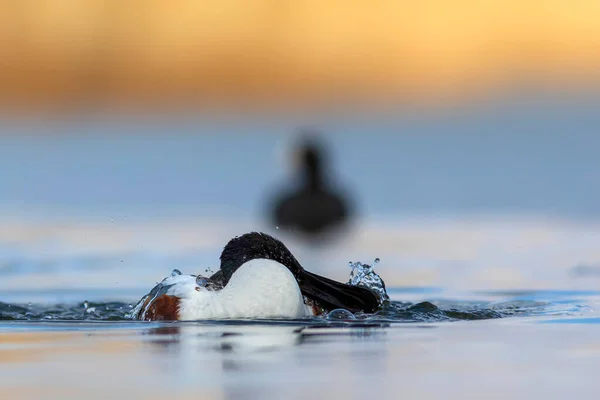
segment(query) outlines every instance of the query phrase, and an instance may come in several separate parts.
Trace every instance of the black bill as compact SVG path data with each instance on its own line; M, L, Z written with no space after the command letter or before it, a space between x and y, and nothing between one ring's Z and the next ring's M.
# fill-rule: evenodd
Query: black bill
M379 307L379 301L376 295L371 291L365 288L345 284L317 275L302 269L298 274L297 278L299 286L303 295L315 301L324 308L330 311L338 308L342 308L352 312L359 312L372 313L376 312Z

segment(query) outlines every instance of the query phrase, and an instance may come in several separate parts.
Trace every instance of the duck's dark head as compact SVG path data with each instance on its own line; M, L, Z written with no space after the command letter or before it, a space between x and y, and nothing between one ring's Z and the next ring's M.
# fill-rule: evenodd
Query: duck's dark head
M302 294L315 302L320 307L328 311L338 308L344 308L353 312L374 312L378 306L378 300L374 293L367 289L340 283L305 270L282 242L265 233L251 232L230 240L224 248L220 257L220 274L219 278L223 285L226 285L233 274L243 264L254 259L267 259L275 261L287 267L296 278Z
M227 283L235 271L244 263L254 259L267 259L276 261L284 265L296 276L302 269L301 265L288 249L282 242L267 234L258 232L252 232L231 239L224 248L220 257L220 268L223 274L224 284L228 284Z

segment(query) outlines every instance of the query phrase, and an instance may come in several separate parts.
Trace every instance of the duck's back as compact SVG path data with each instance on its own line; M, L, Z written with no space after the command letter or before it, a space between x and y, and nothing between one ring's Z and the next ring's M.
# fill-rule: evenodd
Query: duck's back
M188 320L218 318L299 318L311 315L309 308L304 304L304 300L296 279L287 267L273 260L255 259L245 263L236 270L227 284L222 290L211 292L212 296L193 296L188 299L182 300L179 313L182 320Z

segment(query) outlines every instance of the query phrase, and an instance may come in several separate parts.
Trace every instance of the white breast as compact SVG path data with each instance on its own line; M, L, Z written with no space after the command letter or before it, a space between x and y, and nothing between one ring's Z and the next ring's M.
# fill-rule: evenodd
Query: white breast
M181 299L179 314L180 320L188 320L220 318L299 318L312 315L311 311L305 304L296 280L290 271L283 265L275 261L263 259L254 259L242 265L232 276L226 287L219 291L208 291L203 288L199 291L194 291Z

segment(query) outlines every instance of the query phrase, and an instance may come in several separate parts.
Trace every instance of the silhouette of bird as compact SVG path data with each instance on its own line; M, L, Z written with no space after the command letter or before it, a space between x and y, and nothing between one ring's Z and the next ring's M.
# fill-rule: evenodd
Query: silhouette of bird
M305 135L297 151L299 157L300 171L298 178L300 187L295 190L284 192L276 196L272 213L272 218L275 225L280 228L284 228L309 238L315 239L336 229L342 228L349 219L351 212L348 199L338 190L331 186L327 178L328 157L326 149L314 134Z

